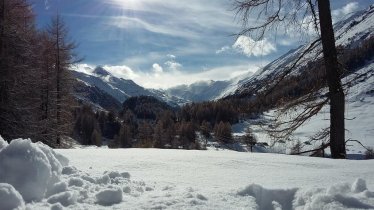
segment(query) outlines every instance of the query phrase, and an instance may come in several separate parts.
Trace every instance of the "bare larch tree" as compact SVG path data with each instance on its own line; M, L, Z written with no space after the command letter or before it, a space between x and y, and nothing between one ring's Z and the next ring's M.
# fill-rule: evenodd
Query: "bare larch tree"
M338 63L336 46L331 14L330 0L237 0L234 4L238 15L243 23L243 30L237 35L247 35L257 40L263 39L267 33L271 31L276 32L281 29L289 32L291 29L302 33L306 27L312 26L319 37L307 47L304 50L294 64L289 68L285 69L284 73L278 79L279 82L296 67L298 62L302 60L307 53L315 49L318 44L322 42L322 48L324 64L326 71L325 78L328 88L327 100L317 103L313 106L310 106L295 119L293 131L311 117L319 112L324 104L330 103L330 126L329 133L330 139L328 145L330 146L332 158L346 158L344 114L345 106L345 96L341 81L341 71ZM250 19L257 16L256 21ZM309 95L315 98L314 94ZM302 100L313 98L308 97Z
M52 41L53 49L52 48L54 59L53 58L54 75L54 79L55 89L54 94L55 114L55 130L56 144L60 145L62 135L68 135L70 130L71 130L72 120L71 112L72 110L73 101L70 93L73 80L69 68L75 63L79 61L75 59L76 57L73 51L76 47L74 42L68 40L68 30L64 22L58 14L55 18L53 18L51 23L47 30L51 41Z

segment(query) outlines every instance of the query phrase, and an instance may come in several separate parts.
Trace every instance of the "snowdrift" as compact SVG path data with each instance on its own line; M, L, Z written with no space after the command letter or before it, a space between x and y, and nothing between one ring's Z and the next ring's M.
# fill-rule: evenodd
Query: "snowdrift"
M358 179L351 185L344 183L336 184L326 189L321 188L303 189L266 189L259 185L253 184L238 192L237 194L241 196L253 196L257 204L256 208L260 210L275 209L294 209L298 210L307 209L311 209L315 210L322 209L373 209L374 206L366 203L362 200L373 198L373 193L367 189L365 180Z
M130 173L117 171L100 171L91 167L92 173L84 172L69 164L68 159L42 143L34 143L29 139L25 140L21 139L14 140L9 144L0 137L0 210L45 209L58 210L67 209L189 209L286 209L374 209L374 192L369 190L364 179L358 179L352 183L339 183L329 187L313 188L307 187L284 189L269 189L257 184L242 183L241 190L223 190L212 186L203 190L198 189L198 179L196 185L186 185L187 180L179 179L180 183L170 179L167 185L161 181L158 172L152 170L153 178L160 180L159 182L151 182L132 180ZM185 153L178 156L172 151L166 155L170 160L180 158L185 159L185 163L179 161L178 166L187 170L191 167L195 167L189 159L184 157ZM95 149L88 154L86 150L76 149L70 151L76 154L85 152L87 158L91 158L104 152L109 157L108 149ZM196 172L205 174L207 179L214 179L215 170L205 167L206 170ZM216 153L206 151L201 155L211 158L212 154L230 155L228 157L234 159L233 153L224 152ZM174 177L177 172L170 170L175 164L163 165L155 164L163 170L169 171ZM137 158L122 160L136 164L144 164L144 160ZM150 153L165 152L160 150L135 150ZM116 150L112 153L122 154L131 150ZM154 159L146 157L149 163L155 165ZM108 160L102 160L103 164L111 168ZM179 173L187 174L186 171L180 170ZM117 165L118 170L125 168Z

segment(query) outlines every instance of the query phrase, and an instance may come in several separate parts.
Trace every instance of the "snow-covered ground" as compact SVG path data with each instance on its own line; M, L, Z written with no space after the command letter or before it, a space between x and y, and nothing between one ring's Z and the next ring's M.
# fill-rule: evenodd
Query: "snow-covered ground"
M0 139L0 184L0 203L0 210L16 209L120 209L265 209L374 209L374 160L361 161L353 160L337 160L272 154L244 153L229 151L196 151L145 149L87 149L53 150L41 144L34 144L27 140L14 140L8 145Z
M346 117L346 140L358 140L366 147L374 148L374 66L374 62L373 60L357 71L356 73L364 76L353 85L346 96ZM320 112L319 114L313 117L302 126L294 132L292 139L302 141L300 142L310 141L309 137L315 135L316 133L329 126L329 106L325 106ZM267 124L267 120L272 119L275 114L275 109L263 114L262 119L254 119L246 121L233 125L233 134L239 136L244 134L247 127L251 128L258 141L272 143L272 139L267 134L262 124ZM351 158L362 158L363 154L365 153L366 149L356 142L347 142L347 152ZM270 148L268 151L283 153L288 153L289 150L295 142L287 142L284 144L276 144L275 148ZM303 149L309 149L321 146L319 141L316 145L307 146ZM349 81L351 76L344 79ZM329 153L328 148L325 153Z

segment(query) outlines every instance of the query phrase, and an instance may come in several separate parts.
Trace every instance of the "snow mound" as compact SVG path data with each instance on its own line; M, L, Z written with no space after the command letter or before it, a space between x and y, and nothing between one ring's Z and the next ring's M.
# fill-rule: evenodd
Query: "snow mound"
M40 142L36 143L36 144L42 151L46 156L48 160L51 167L51 178L50 183L52 183L52 184L48 186L51 187L54 183L58 182L61 175L62 169L62 165L58 159L56 158L56 154L51 148L44 144Z
M6 147L7 145L8 147L8 144L0 135L0 150Z
M51 206L51 210L63 210L64 208L60 203L56 203Z
M52 196L48 198L47 202L51 204L54 204L59 203L66 207L67 206L75 204L77 201L77 196L75 192L71 191L66 191L68 192L62 192Z
M25 204L23 199L19 192L15 189L14 188L13 186L6 183L0 183L0 206L2 210L20 210L25 208ZM0 140L1 142L1 138Z
M358 179L353 183L351 187L351 191L355 193L360 193L365 191L366 189L367 191L366 181L362 179L358 178L360 179Z
M67 159L61 155L59 155L49 147L41 143L32 143L30 139L25 140L21 139L12 140L9 145L1 139L2 149L0 151L0 182L7 183L13 186L22 196L25 202L39 201L43 199L47 191L56 183L60 181L60 179L62 168L61 159L65 164Z
M46 191L52 179L52 167L46 154L36 145L32 144L31 140L26 140L18 139L12 141L8 146L1 150L0 155L0 182L8 183L14 186L21 194L26 202L39 201L43 198Z
M56 152L53 151L55 150L52 150L55 157L60 163L63 167L65 167L69 165L69 159L62 155Z
M110 177L106 174L101 177L97 178L96 183L106 185L110 183L111 181Z
M374 205L366 203L369 199L372 192L368 191L366 187L366 183L363 179L358 179L351 185L346 183L342 183L336 184L328 188L327 190L323 189L313 189L301 190L296 194L294 202L294 207L296 210L301 209L312 209L310 210L319 209L374 209Z
M118 178L122 178L129 179L130 178L130 174L127 172L123 172L121 173L117 171L108 171L103 174L110 176L109 177L112 179Z
M47 191L46 196L48 197L52 195L56 195L55 194L67 191L68 187L68 184L65 182L60 182L56 183Z
M75 167L71 166L65 166L62 170L62 174L67 175L76 174L78 171Z
M123 197L122 194L122 190L119 188L114 188L112 189L106 189L101 191L96 194L97 203L101 205L108 206L119 203L121 202Z
M279 189L267 189L262 187L262 186L255 184L251 184L244 189L238 192L237 194L241 196L250 196L254 197L257 204L259 210L276 209L278 208L276 207L282 206L282 209L292 209L292 202L297 189L285 189L287 190Z
M87 175L82 175L81 178L82 179L89 182L93 184L96 184L96 180L93 178Z
M69 186L73 186L82 187L84 183L82 179L74 177L73 177L71 178L70 178L69 182Z
M244 189L237 192L237 195L242 196L250 196L254 198L257 205L257 209L261 210L272 209L290 209L301 210L306 209L310 210L329 209L374 209L373 203L366 203L374 196L373 192L367 190L366 184L365 180L357 179L352 185L345 183L341 183L333 185L326 189L322 188L300 189L268 189L256 184L251 184Z

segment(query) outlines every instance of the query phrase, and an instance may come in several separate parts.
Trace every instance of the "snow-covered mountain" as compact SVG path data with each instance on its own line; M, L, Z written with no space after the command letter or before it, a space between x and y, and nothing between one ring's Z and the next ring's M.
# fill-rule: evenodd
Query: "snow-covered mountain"
M127 99L134 96L152 96L166 102L170 105L175 106L185 103L184 100L177 97L167 95L162 91L151 89L147 89L138 85L133 80L128 80L116 77L102 67L100 66L93 68L86 66L83 70L75 67L72 71L77 80L83 83L87 86L95 87L108 94L113 97L121 103Z
M167 89L166 92L170 95L176 95L187 100L197 102L205 101L210 100L217 98L220 94L221 90L226 88L230 83L229 81L215 81L212 80L208 81L202 81L194 83L190 85L181 85Z
M74 83L73 87L74 93L75 98L81 103L90 105L94 108L98 110L114 110L119 111L123 108L122 107L121 103L113 97L104 91L100 89L95 86L92 86L82 81L79 80Z
M349 17L335 24L334 26L336 39L336 45L344 47L346 49L351 49L357 47L365 40L371 38L374 34L374 3L366 10L357 12ZM310 45L311 44L307 44L298 47L298 48L291 50L284 55L275 60L263 68L259 70L253 75L241 81L240 87L228 94L232 95L245 95L248 91L261 90L263 82L271 81L271 79L283 74L285 69L291 66ZM318 46L303 56L293 72L295 74L299 73L303 66L307 65L308 62L321 57L321 45Z
M372 110L374 109L374 56L372 48L374 39L374 4L366 10L358 12L354 14L350 17L340 22L335 25L336 42L338 46L344 47L345 51L352 52L356 54L355 61L360 60L348 72L355 72L347 75L342 80L343 84L347 84L348 81L354 81L345 96L346 102L345 106L346 108L345 117L346 139L352 139L359 140L365 147L373 147L374 143L372 137L374 134L372 126L374 117ZM262 90L264 84L271 81L271 79L283 73L285 68L295 62L299 55L308 46L301 46L296 49L290 51L284 55L257 72L232 94L235 97L249 97L257 91ZM309 141L311 136L315 135L319 131L329 126L330 121L326 120L330 112L328 106L324 106L319 113L311 118L293 133L293 138L305 142ZM263 129L264 122L255 122L255 120L247 123L255 132L255 136L263 141L272 142L272 140ZM352 142L347 145L347 154L359 157L367 150L358 143ZM321 50L321 46L315 50L306 54L304 64L313 58L322 56L316 56L316 53ZM265 119L274 119L274 109L261 116ZM364 55L358 52L357 47L372 49L364 52L371 52ZM286 151L286 147L291 148L294 143L290 141L289 143L282 144L282 150ZM304 69L302 65L296 68L294 72L296 74L300 73ZM353 80L357 75L361 75L358 80ZM300 110L292 110L297 113ZM317 147L320 145L311 145ZM287 120L287 116L283 116Z
M176 96L184 99L188 101L195 102L210 101L219 99L225 96L234 91L243 84L246 80L252 76L252 72L250 71L246 73L238 76L229 80L219 81L215 81L211 80L207 81L201 81L188 85L181 85L167 89L165 92L170 96Z
M235 90L248 78L253 74L250 72L236 77L230 80L222 81L202 81L187 85L182 85L170 88L166 90L150 89L145 88L137 84L133 81L116 77L109 72L104 68L100 66L93 68L86 66L85 67L73 68L73 74L79 82L81 87L84 83L88 87L94 87L113 97L121 103L130 97L137 96L153 96L173 106L182 105L186 103L208 101L219 99ZM90 101L93 103L98 103L96 102Z

